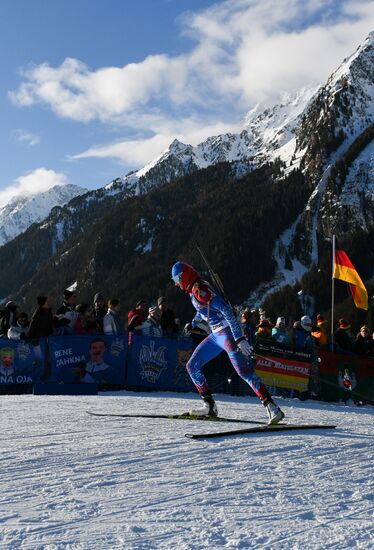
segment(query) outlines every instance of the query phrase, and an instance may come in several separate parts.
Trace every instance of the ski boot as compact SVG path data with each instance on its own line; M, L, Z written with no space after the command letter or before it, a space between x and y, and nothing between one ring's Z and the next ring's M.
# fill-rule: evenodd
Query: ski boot
M212 395L210 392L205 392L201 394L201 396L204 402L203 406L198 409L193 409L189 411L189 414L193 416L207 416L216 417L218 416L218 412L216 404Z
M274 402L271 398L267 398L262 401L262 402L266 409L268 414L269 419L268 421L268 425L272 425L277 424L285 417L285 415L281 409Z

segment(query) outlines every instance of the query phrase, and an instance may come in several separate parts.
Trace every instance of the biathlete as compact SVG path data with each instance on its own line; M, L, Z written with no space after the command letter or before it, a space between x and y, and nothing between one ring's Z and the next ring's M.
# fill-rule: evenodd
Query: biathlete
M203 408L189 411L191 415L200 415L217 416L218 412L216 404L210 391L203 371L204 365L225 350L228 355L233 366L238 374L253 390L260 398L267 411L269 419L268 424L277 424L283 419L285 415L274 401L261 379L254 371L253 349L246 339L232 309L212 285L202 279L197 271L187 263L179 261L172 266L172 279L176 285L189 294L192 304L196 310L196 314L191 323L193 327L202 321L208 322L211 332L195 349L186 366L188 372L204 403Z

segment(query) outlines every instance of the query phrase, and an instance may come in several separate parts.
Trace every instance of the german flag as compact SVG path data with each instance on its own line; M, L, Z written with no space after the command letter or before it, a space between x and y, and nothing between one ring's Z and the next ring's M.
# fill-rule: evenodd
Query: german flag
M342 280L349 283L351 293L355 304L357 308L368 310L368 296L367 291L359 275L345 252L340 250L335 250L335 259L333 275L334 278Z

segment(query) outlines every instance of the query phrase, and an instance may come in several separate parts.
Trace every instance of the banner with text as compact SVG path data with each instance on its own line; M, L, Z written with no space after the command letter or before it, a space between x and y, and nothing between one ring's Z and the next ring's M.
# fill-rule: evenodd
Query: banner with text
M37 346L18 340L0 339L0 384L21 384L39 382L44 372L45 362L45 342L42 338Z
M186 364L193 351L195 346L192 341L188 339L180 340L134 336L131 343L131 349L129 355L128 367L126 384L130 386L141 388L151 388L159 390L176 391L193 391L194 387L186 370Z
M297 360L268 356L266 357L260 356L256 356L256 372L262 379L265 384L269 386L296 390L302 392L308 389L309 378L311 369L311 363L303 362Z
M54 336L49 338L49 351L50 371L49 382L65 383L125 384L125 364L128 348L128 335L111 336L101 335Z

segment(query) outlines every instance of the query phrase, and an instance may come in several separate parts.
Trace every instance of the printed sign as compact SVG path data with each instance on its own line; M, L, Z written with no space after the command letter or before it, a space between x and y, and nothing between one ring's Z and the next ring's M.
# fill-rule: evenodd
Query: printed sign
M308 389L308 385L311 367L311 363L302 362L288 359L269 356L265 357L260 356L256 358L256 372L262 379L266 385L275 387L292 389L300 391L305 391Z
M41 339L39 345L35 346L19 340L0 339L0 384L20 384L36 382L40 380L44 372L45 342Z
M49 357L51 368L49 382L67 383L125 384L125 363L127 352L127 335L115 336L109 336L101 335L59 336L49 338Z
M131 343L131 351L129 359L126 383L131 386L138 387L152 388L160 390L181 391L192 391L194 387L186 370L186 364L194 349L194 344L189 339L185 340L177 340L165 338L153 338L141 336L133 336Z

